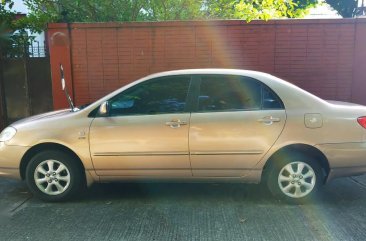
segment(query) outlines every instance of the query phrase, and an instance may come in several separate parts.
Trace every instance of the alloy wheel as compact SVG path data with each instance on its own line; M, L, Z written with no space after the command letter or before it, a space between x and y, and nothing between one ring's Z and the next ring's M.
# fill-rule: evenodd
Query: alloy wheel
M48 195L57 195L63 193L69 187L70 183L70 172L66 166L62 163L56 160L45 160L38 165L35 169L34 174L34 179L35 183L39 190Z
M282 192L286 195L292 198L301 198L307 196L314 188L316 184L316 176L315 172L312 167L308 164L304 162L291 162L283 167L279 173L278 180L278 184Z

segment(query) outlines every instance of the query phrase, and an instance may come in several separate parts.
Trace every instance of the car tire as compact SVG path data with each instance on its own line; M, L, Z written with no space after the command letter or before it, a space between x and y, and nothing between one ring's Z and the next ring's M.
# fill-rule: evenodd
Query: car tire
M56 150L50 150L48 151L44 151L37 154L31 159L26 169L26 182L28 187L33 194L40 199L46 201L64 201L76 196L76 194L80 192L84 185L85 179L77 159L70 154Z
M317 197L317 193L324 182L324 175L321 167L318 162L317 162L311 158L301 155L295 154L290 154L288 157L281 160L273 160L270 165L266 181L267 182L267 186L273 195L289 203L305 203L310 201L314 201Z

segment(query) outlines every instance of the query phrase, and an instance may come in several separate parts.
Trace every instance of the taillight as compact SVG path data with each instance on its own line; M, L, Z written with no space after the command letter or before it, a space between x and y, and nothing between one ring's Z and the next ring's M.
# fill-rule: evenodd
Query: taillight
M362 116L364 117L359 117L357 120L360 125L364 128L366 129L366 116Z

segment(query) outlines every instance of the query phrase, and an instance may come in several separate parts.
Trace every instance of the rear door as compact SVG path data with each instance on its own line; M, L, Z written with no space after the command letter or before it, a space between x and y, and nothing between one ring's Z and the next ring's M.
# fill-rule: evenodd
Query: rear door
M193 176L218 176L233 177L244 176L246 172L255 166L276 141L283 129L286 119L286 113L282 102L276 94L266 86L259 81L251 78L241 76L221 75L207 75L201 76L196 98L197 102L195 109L192 113L189 134L190 154Z

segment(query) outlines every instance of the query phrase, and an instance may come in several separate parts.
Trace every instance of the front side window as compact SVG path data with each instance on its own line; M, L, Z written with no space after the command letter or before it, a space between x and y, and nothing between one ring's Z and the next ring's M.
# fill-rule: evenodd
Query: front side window
M185 112L187 95L190 82L190 76L184 75L182 76L175 76L163 77L146 81L130 88L112 98L109 102L110 108L110 116L133 115L147 115Z

